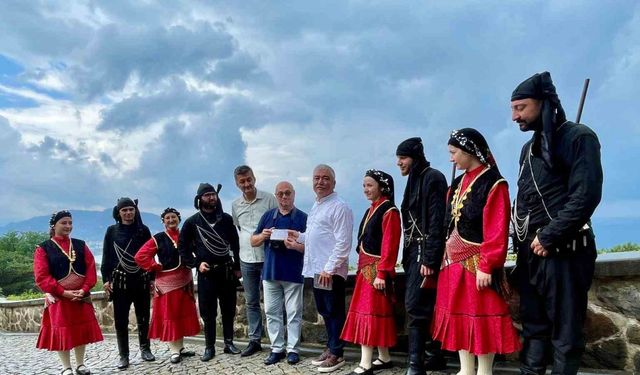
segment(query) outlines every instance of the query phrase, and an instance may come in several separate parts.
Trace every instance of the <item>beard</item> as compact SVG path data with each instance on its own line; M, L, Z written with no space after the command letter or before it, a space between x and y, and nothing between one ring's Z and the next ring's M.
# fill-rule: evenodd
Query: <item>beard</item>
M202 201L200 201L200 207L201 209L210 210L215 210L217 203L206 203Z
M542 128L542 116L539 115L534 121L530 122L524 121L518 122L519 127L522 132L533 131L541 130Z

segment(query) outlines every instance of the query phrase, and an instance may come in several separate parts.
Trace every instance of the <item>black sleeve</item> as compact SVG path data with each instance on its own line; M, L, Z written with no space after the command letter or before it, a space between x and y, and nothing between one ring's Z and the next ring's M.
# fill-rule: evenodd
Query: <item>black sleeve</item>
M178 250L181 260L182 264L190 268L194 268L196 265L196 260L193 253L194 248L193 244L194 238L193 231L194 227L191 220L187 219L184 223L179 235L178 244Z
M239 243L239 237L238 232L236 228L233 224L233 220L230 215L226 214L226 218L228 222L228 231L227 229L228 236L228 240L230 244L231 250L233 254L234 262L233 268L236 272L240 270L240 266Z
M422 264L432 269L437 270L440 268L444 251L444 240L445 236L444 225L446 206L447 182L442 173L436 171L425 177L423 188L424 193L425 192L422 210L424 220L423 221L423 232L426 236L421 256Z
M102 254L101 267L101 274L103 283L110 282L114 267L111 261L113 254L113 250L112 246L113 242L112 238L113 226L109 226L105 234L103 242Z
M584 224L588 222L600 201L602 193L603 175L600 154L600 145L596 135L592 132L579 135L572 144L567 146L567 159L565 163L569 169L569 174L567 186L568 190L568 201L547 226L538 233L539 240L542 246L547 249L552 249L560 245L563 240L577 232Z

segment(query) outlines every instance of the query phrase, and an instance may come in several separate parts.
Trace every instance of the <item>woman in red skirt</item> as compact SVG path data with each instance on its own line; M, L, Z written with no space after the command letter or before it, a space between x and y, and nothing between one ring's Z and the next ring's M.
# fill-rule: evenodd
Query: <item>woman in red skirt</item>
M364 178L363 186L365 195L372 203L363 218L359 228L357 253L359 253L358 268L355 287L346 320L341 336L343 340L361 345L361 361L351 374L373 374L374 370L392 367L389 348L396 344L396 330L393 312L393 296L392 281L395 276L395 270L401 231L400 215L394 203L394 191L393 178L387 173L376 170L368 170ZM372 362L374 346L378 348L378 359Z
M200 331L200 325L198 319L193 291L193 280L191 270L181 264L177 246L179 234L180 213L175 208L166 208L160 216L165 227L165 231L156 234L142 246L135 256L136 263L146 271L155 273L155 289L149 335L149 339L158 339L168 343L172 353L170 359L171 363L179 363L183 357L190 357L196 354L192 351L185 351L183 345L183 337L197 335ZM157 254L158 263L154 258Z
M458 351L461 365L460 375L475 374L475 356L478 357L478 375L492 374L494 353L506 354L520 350L519 336L513 326L506 300L508 293L504 276L504 263L506 259L510 205L507 183L500 174L484 137L475 129L465 128L452 132L448 145L452 163L466 172L454 180L449 192L446 219L448 234L445 255L438 280L436 303L434 312L433 335L434 339L442 342L442 348L451 351Z
M50 220L50 239L36 247L34 255L34 273L36 285L45 293L45 308L43 313L40 331L36 346L38 348L58 352L63 368L62 375L73 375L70 360L70 350L74 349L76 361L76 374L87 375L90 371L84 364L85 345L104 340L96 319L94 309L90 299L90 290L96 283L96 266L92 253L83 241L69 237L72 230L72 219L70 211L60 211L53 214Z

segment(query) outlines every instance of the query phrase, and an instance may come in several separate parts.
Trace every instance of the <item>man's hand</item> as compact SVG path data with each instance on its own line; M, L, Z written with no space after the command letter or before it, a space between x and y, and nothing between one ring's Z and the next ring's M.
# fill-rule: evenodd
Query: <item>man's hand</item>
M264 241L269 239L272 233L272 229L274 228L265 228L260 234L263 240Z
M297 240L299 238L300 234L301 233L295 230L287 230L288 234L288 238L294 238L292 239Z
M377 277L374 280L373 285L374 289L381 291L384 291L386 286L386 284L385 280Z
M485 273L483 272L478 269L477 271L476 269L476 286L478 291L490 286L492 281L492 277L491 274Z
M542 257L546 257L549 253L541 244L539 241L538 236L536 235L531 244L531 248L534 254L535 254Z
M242 278L242 275L240 270L235 270L233 271L236 278L238 279Z
M210 269L210 268L209 264L205 262L201 262L198 269L200 273L204 273L209 271Z
M425 266L426 265L421 265L420 270L420 275L424 277L429 276L434 274L434 270L429 267Z
M103 285L103 289L108 297L113 291L112 287L111 282L105 282Z
M325 271L321 271L319 275L318 282L321 286L326 287L327 287L330 285L332 277L333 276Z
M302 253L304 252L304 245L299 243L294 239L291 237L287 237L287 238L284 242L285 247L288 249L295 250Z

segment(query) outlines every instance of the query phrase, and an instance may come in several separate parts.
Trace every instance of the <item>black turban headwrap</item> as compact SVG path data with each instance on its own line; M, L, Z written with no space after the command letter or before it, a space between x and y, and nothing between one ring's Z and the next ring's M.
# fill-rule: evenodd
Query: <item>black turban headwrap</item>
M420 185L420 177L423 171L431 165L426 159L424 152L424 148L420 137L412 137L400 143L397 148L396 153L397 156L406 156L410 157L414 160L411 165L407 183L404 193L402 204L405 209L415 203L419 199L421 186Z
M373 178L380 186L380 189L383 196L388 197L391 202L394 202L394 182L393 177L385 172L378 170L374 169L366 170L365 176Z
M50 227L52 227L60 220L65 217L67 217L71 218L72 216L69 210L62 210L60 211L54 212L51 217L49 223Z
M127 207L135 207L135 216L134 221L136 225L140 226L143 224L140 212L138 206L138 199L132 199L128 197L122 197L117 200L116 206L114 206L112 213L113 218L117 223L121 223L121 218L119 213L120 209Z
M452 131L449 139L448 144L458 148L475 157L483 164L494 167L496 164L487 142L483 135L475 129L471 128L464 128L462 129Z
M161 219L164 219L165 216L170 213L173 213L177 215L179 221L181 221L181 217L180 212L176 209L171 207L167 207L161 214Z
M540 133L540 151L543 159L549 167L553 167L553 157L552 152L554 145L553 139L556 131L559 126L566 122L566 115L562 107L554 85L549 72L536 73L532 76L518 85L512 94L511 101L530 98L542 101L540 116L541 127L533 130Z
M199 210L200 208L200 200L203 195L212 192L218 195L222 187L221 183L217 185L217 189L212 186L211 184L207 183L200 183L197 192L196 196L194 198L194 207ZM220 202L217 206L221 206Z

